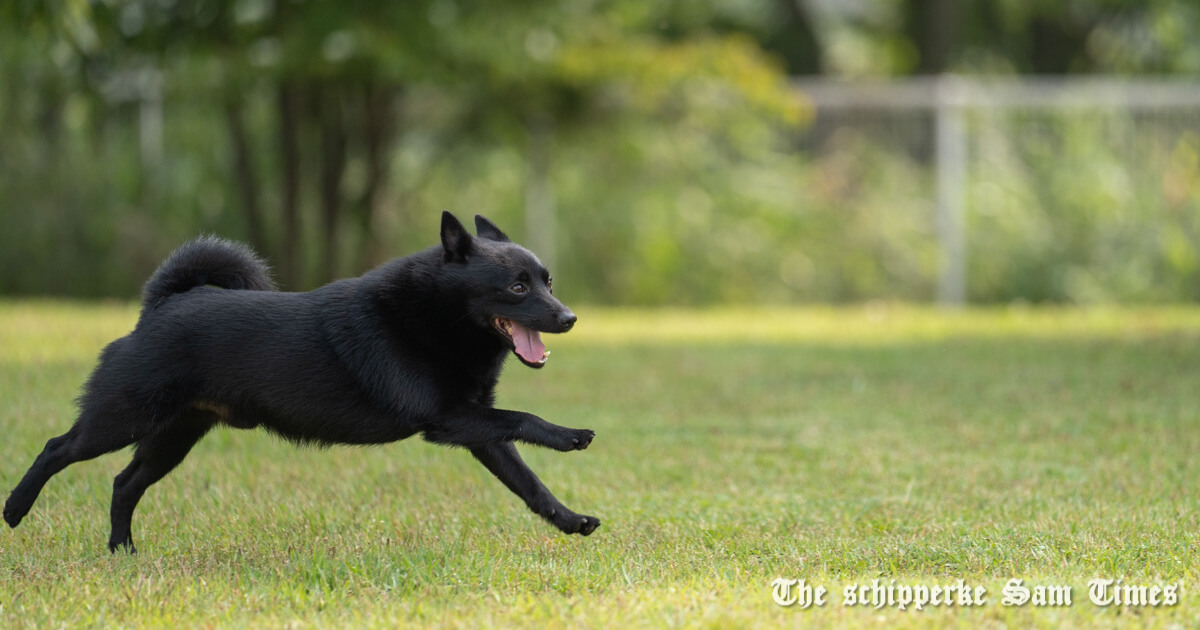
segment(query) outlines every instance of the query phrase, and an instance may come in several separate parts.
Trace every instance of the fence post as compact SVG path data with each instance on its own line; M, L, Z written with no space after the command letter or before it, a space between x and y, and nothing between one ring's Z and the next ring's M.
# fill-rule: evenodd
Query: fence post
M964 93L965 86L956 76L942 75L937 78L934 87L936 211L940 261L937 297L939 304L949 307L960 307L965 303L967 294L965 207L966 200L967 144Z

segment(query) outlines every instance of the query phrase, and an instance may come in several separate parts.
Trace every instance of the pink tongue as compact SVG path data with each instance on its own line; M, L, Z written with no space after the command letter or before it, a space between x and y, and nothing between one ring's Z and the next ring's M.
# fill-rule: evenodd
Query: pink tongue
M514 342L516 353L522 358L529 362L536 363L544 358L546 350L538 331L532 330L510 320L512 327L512 338Z

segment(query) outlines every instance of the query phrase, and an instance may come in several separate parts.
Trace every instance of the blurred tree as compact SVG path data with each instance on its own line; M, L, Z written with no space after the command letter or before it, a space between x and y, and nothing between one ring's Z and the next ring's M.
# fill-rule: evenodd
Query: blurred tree
M132 0L99 4L84 0L35 0L8 7L5 23L17 31L32 28L44 36L26 50L57 50L64 72L49 75L67 91L77 89L95 101L87 124L102 127L115 98L142 111L142 185L160 180L163 108L190 106L206 117L218 111L227 146L228 188L241 210L244 231L253 245L276 260L284 286L299 288L340 275L346 262L345 244L358 252L349 263L355 270L378 261L382 251L378 223L385 192L397 171L407 176L406 191L418 186L454 147L476 137L528 147L527 198L531 209L552 210L550 179L555 134L609 121L615 116L653 112L685 78L728 87L727 95L783 113L796 109L785 81L743 36L711 34L685 38L670 36L679 4L649 6L633 1L541 3L517 0L481 4L440 0L388 3L321 0ZM410 144L404 134L415 135L421 157L396 168L390 162L397 149ZM316 270L308 269L299 251L311 240L321 252ZM52 122L63 99L43 98ZM529 224L553 226L552 216ZM618 108L610 97L623 90ZM389 213L403 215L405 208L389 207ZM534 239L553 243L553 233Z
M369 266L389 254L428 244L436 229L436 209L487 213L539 251L564 250L555 273L587 299L606 302L685 303L745 300L924 298L935 258L922 215L894 212L896 199L924 204L923 169L910 156L847 131L826 139L869 156L861 160L820 159L796 150L796 128L808 115L787 83L787 73L853 76L942 72L1200 72L1200 6L1184 0L1003 0L987 3L790 0L565 0L561 2L432 0L381 3L353 0L22 0L0 4L0 221L0 292L129 296L170 247L201 229L247 238L276 262L286 286L300 288ZM1163 275L1172 287L1186 286L1196 274L1189 239L1196 227L1175 222ZM1192 216L1192 139L1166 162L1175 214ZM1025 294L1066 300L1065 283L1024 289L1012 281L1019 271L998 269L977 299ZM1106 235L1101 213L1080 207L1070 219ZM1034 225L1060 203L1026 209ZM1051 260L1034 251L1011 267ZM1098 148L1094 160L1106 164L1118 158ZM997 252L1026 235L1015 228ZM1056 194L1060 184L1049 181L1037 195ZM1088 247L1084 241L1063 256L1075 258ZM1115 295L1149 295L1123 287Z
M917 52L916 63L906 70L918 73L994 71L1040 74L1162 72L1176 73L1200 71L1200 5L1184 0L1034 0L1009 0L963 3L946 0L908 0L905 4L904 37ZM856 22L860 27L875 28L874 36L883 43L892 33L890 24L873 21Z

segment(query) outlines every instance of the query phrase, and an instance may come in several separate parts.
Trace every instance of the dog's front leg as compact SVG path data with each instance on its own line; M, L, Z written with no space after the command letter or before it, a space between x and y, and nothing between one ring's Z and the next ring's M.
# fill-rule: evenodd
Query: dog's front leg
M424 436L429 441L473 448L504 442L518 441L562 451L582 450L588 447L595 435L593 431L585 429L572 429L550 423L535 415L524 412L496 409L479 405L473 405L440 418L423 429Z
M585 536L593 532L600 524L599 518L577 514L567 508L557 500L521 458L514 444L509 441L470 449L472 454L491 472L514 493L524 501L532 511L553 524L562 531L569 534L578 533Z

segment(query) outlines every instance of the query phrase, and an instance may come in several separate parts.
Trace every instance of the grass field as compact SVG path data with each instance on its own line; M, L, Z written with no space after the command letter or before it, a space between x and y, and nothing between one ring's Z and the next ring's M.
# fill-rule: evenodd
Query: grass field
M555 355L540 373L511 362L501 384L500 403L599 434L588 451L564 454L524 447L527 460L566 505L604 520L591 538L562 536L530 513L466 453L414 440L373 448L296 449L260 432L217 430L168 478L150 489L133 521L138 556L110 555L105 548L111 479L129 460L126 452L75 465L53 479L21 528L0 532L0 628L159 627L778 627L1018 627L1200 627L1200 593L1196 593L1200 514L1200 310L1174 309L1088 311L1011 309L951 313L877 305L837 310L581 311L575 332L547 339ZM6 495L47 439L70 427L73 398L104 343L130 330L136 313L126 305L0 303L0 488ZM843 589L872 584L897 587L984 586L986 604L904 610L843 605ZM1089 601L1088 582L1096 578L1178 589L1176 606L1098 606ZM1027 586L1071 586L1071 606L1004 606L1001 589L1014 577ZM822 607L778 606L771 597L775 578L801 578L830 591Z

